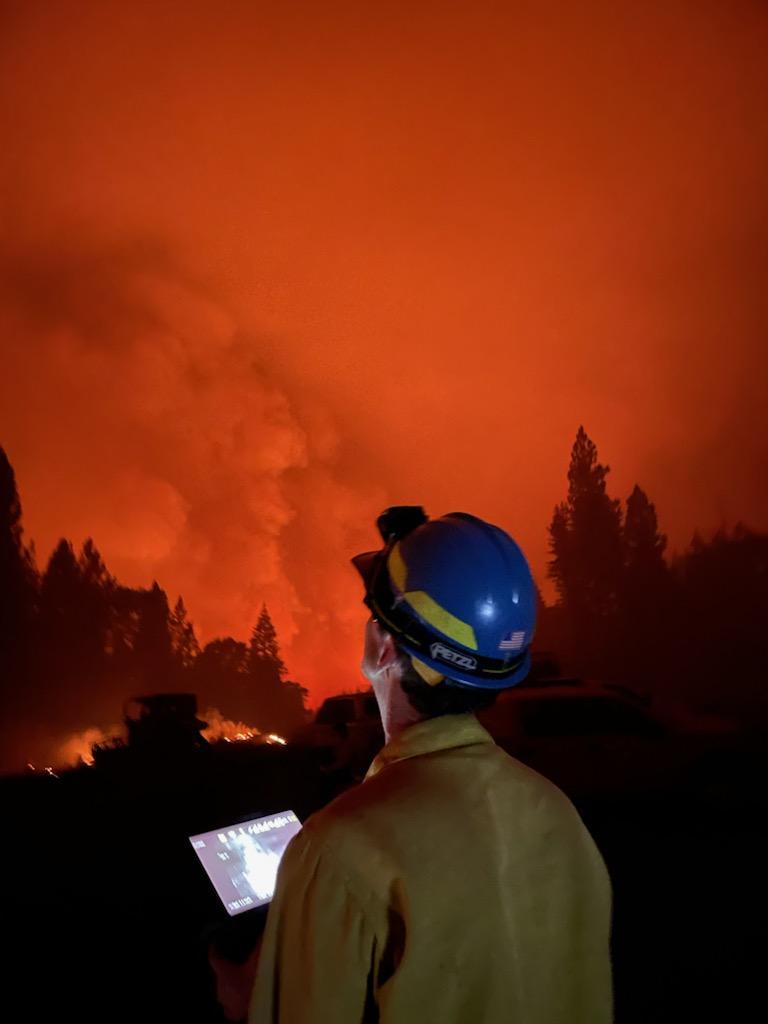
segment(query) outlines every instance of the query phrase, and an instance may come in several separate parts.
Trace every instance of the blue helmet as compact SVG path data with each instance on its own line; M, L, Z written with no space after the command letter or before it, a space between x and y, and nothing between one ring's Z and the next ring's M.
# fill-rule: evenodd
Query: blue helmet
M530 670L530 646L535 630L536 590L526 558L514 540L501 529L467 513L452 513L430 521L420 507L398 507L387 510L377 521L386 546L382 550L360 554L351 560L365 581L367 607L410 656L416 671L431 685L445 680L485 689L503 689L521 682Z

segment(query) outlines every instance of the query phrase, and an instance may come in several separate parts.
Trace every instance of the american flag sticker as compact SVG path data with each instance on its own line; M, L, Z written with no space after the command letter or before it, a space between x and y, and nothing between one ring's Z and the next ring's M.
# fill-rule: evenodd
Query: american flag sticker
M510 636L502 640L499 646L499 650L518 650L524 645L525 639L525 631L515 631L510 634Z

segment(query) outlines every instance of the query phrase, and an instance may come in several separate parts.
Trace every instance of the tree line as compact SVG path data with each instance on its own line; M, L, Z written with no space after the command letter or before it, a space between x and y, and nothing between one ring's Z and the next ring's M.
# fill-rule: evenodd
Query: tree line
M565 672L613 680L656 695L667 694L703 708L731 711L750 721L768 723L764 662L768 617L768 536L742 524L720 529L707 540L696 532L686 550L670 557L653 502L637 484L623 503L607 491L608 466L600 463L596 445L580 426L573 446L567 474L567 497L555 507L549 527L550 557L547 571L556 588L557 601L548 607L541 599L535 647L554 656ZM0 691L3 701L0 744L4 751L22 725L64 732L115 719L115 709L127 696L168 691L194 691L203 705L215 704L225 716L247 722L266 732L288 733L305 718L306 689L288 678L268 609L263 606L248 643L228 635L200 647L181 596L172 607L157 581L149 589L125 587L110 573L93 540L87 539L78 552L66 538L59 541L43 570L37 567L34 548L24 542L21 505L12 465L0 447Z
M581 426L573 444L568 472L568 497L555 507L549 527L550 553L548 572L559 596L554 606L541 609L538 643L554 652L570 672L623 683L653 695L667 695L706 710L725 711L749 721L768 722L764 663L768 618L768 536L739 523L718 529L708 540L696 532L686 550L668 557L666 536L661 532L654 503L638 484L623 503L609 494L606 481L611 467L600 463L596 446Z

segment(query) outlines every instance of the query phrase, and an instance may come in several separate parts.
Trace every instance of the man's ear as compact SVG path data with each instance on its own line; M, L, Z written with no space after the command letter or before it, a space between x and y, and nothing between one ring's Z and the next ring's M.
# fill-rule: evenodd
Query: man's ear
M382 669L390 669L397 661L399 656L394 639L391 634L381 629L381 640L379 646L377 658L377 668Z

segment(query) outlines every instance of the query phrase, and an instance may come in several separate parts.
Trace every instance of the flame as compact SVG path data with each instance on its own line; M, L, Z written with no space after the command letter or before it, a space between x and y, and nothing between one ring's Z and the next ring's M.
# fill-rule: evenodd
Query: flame
M262 739L263 735L257 728L243 723L224 718L219 710L215 708L207 708L202 717L208 723L207 728L202 731L202 735L210 744L221 741L228 742L254 741Z
M80 764L92 767L94 763L93 749L96 745L108 743L118 738L125 739L125 728L118 726L114 726L105 731L97 727L91 727L71 735L57 748L55 764L62 767L74 767ZM209 743L224 742L252 742L282 745L286 745L287 741L281 736L275 733L264 734L257 727L241 722L224 718L217 708L209 707L202 716L208 726L202 731L202 735ZM58 778L52 767L38 768L29 761L26 766L31 773L41 772Z

